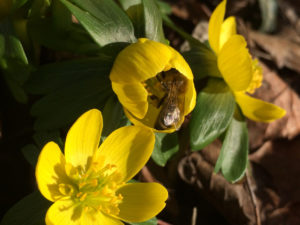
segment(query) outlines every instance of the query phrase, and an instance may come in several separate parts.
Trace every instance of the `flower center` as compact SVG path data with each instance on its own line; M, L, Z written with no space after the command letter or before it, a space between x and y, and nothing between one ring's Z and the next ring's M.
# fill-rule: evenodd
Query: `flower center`
M263 78L262 69L260 65L258 64L258 60L256 59L252 61L252 65L253 77L251 82L247 90L246 91L251 94L253 94L257 88L259 88L261 86Z
M119 215L119 210L118 206L122 201L123 197L119 194L116 194L117 189L123 184L121 181L121 174L117 170L115 165L108 164L101 169L98 169L98 165L95 163L93 163L86 173L81 167L71 169L70 177L72 181L72 184L59 184L59 190L63 195L70 196L75 203L81 204L82 208L87 211L100 210L105 213L115 215Z
M145 87L148 93L148 102L152 105L158 109L160 109L155 126L155 129L162 130L174 127L178 129L177 124L181 119L184 108L184 100L186 89L186 78L179 72L175 69L169 69L171 70L161 72L154 77L149 79L144 82Z

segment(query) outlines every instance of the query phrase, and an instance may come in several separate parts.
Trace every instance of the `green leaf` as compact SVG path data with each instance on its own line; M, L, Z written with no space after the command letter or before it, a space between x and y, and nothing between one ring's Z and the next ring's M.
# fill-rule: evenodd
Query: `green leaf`
M61 27L56 26L54 21L50 18L41 19L43 18L37 18L39 19L29 20L27 27L28 27L28 31L33 40L37 43L46 47L59 51L68 51L76 53L84 53L91 54L99 52L99 46L94 42L86 31L82 27L77 24L71 24L66 28L63 29L62 27L67 25L61 25Z
M102 134L102 139L104 139L112 132L120 127L129 125L130 123L126 116L125 116L122 105L121 105L116 97L117 96L112 96L106 103L104 107L102 115L103 115L103 122L104 124Z
M154 149L152 154L152 158L158 166L165 166L167 162L179 149L178 141L178 137L176 132L175 132L170 134L164 133L155 133L155 137L156 137Z
M164 43L168 43L167 42L164 36L162 24L162 19L161 12L159 9L155 0L120 0L121 5L126 12L130 18L134 26L135 34L137 38L145 37L152 40Z
M27 96L23 88L23 84L29 78L31 68L28 64L28 61L22 45L19 39L14 36L13 26L11 22L6 20L0 24L0 67L2 70L4 79L10 90L12 94L17 101L21 103L27 103Z
M219 172L220 168L226 180L230 182L235 182L241 179L245 174L248 162L248 150L249 146L247 125L245 119L237 109L236 112L226 132L226 135L222 147L220 154L215 167L215 172Z
M64 144L60 137L60 135L58 131L53 131L55 132L39 132L34 134L33 138L35 142L35 144L29 144L25 146L21 149L22 153L27 161L35 168L40 152L47 142L53 141L59 145L62 150L64 146Z
M208 82L207 87L201 91L198 95L196 104L195 108L192 113L192 117L190 123L191 146L192 150L200 150L209 144L222 134L226 129L230 123L234 112L235 105L235 101L234 97L226 84L220 79L210 79Z
M162 14L166 15L170 15L172 13L172 9L170 5L169 4L165 2L160 0L156 0L158 6L160 11L161 11Z
M155 217L153 218L152 218L146 221L137 223L128 223L131 225L157 225L157 218Z
M15 10L19 8L25 4L28 0L13 0L13 10Z
M73 0L72 2L67 0L61 0L62 3L67 7L83 26L88 32L98 45L102 46L106 45L110 43L119 42L135 42L136 40L134 36L134 29L132 24L129 18L118 6L114 1L110 0Z
M45 215L47 210L50 206L52 203L43 198L39 192L34 192L25 197L17 203L10 209L8 211L4 216L1 222L1 225L44 225L45 223Z
M26 84L26 90L33 94L46 94L51 93L56 90L61 89L79 81L86 78L87 79L92 76L96 74L101 79L103 78L107 82L109 82L108 78L108 74L110 73L111 66L113 62L110 60L99 58L101 57L93 58L76 60L72 60L68 61L44 65L39 67L36 71L32 73L31 77Z
M37 130L50 130L62 128L62 127L71 123L83 113L88 110L92 108L97 108L101 110L107 100L112 94L112 92L109 81L104 77L97 74L95 74L86 78L78 80L70 85L63 88L57 90L47 95L40 100L34 104L31 111L32 115L38 117L33 127Z
M186 60L190 66L194 75L195 79L196 80L201 79L208 76L221 77L221 75L217 65L217 58L213 51L204 44L196 44L198 45L193 45L190 51L186 52L183 53L183 55Z
M79 61L73 61L62 63L57 63L41 67L33 76L28 85L30 92L38 94L48 94L34 104L31 110L32 115L38 117L34 126L36 130L51 130L60 128L74 121L79 116L86 111L92 108L97 108L102 109L108 98L113 94L109 77L111 62L100 58L96 58Z
M29 144L25 146L21 149L21 151L27 161L28 162L29 162L31 166L35 167L37 162L37 161L40 151L37 147L37 146L33 144Z
M144 12L144 8L142 2L142 0L119 0L120 3L122 7L126 12L129 17L133 23L135 36L138 38L141 37L145 37L145 27Z
M164 43L168 43L167 42L164 36L162 24L162 18L161 13L155 1L153 0L143 0L144 11L145 31L145 37L152 40Z

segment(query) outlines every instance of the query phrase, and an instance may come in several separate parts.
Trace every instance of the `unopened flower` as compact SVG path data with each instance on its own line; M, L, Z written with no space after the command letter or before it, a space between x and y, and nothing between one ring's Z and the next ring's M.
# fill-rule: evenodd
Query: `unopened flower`
M38 187L43 196L49 200L54 202L47 212L45 221L47 225L122 225L121 220L128 222L138 222L147 220L159 213L164 207L168 194L165 188L161 185L157 183L132 183L126 184L145 164L151 155L154 145L155 138L152 130L135 126L123 127L111 133L99 147L99 143L103 124L101 112L94 109L83 114L74 124L69 131L65 143L65 155L63 155L58 145L54 142L50 142L45 145L40 154L36 168L36 176Z
M134 124L146 126L162 132L172 132L178 129L184 121L184 117L192 111L195 105L196 98L196 94L193 81L193 75L189 66L181 55L171 47L164 44L143 38L140 38L138 42L130 45L120 52L115 61L110 74L110 78L112 82L112 87L122 105L127 116Z
M263 79L262 69L258 64L258 60L253 60L248 50L246 41L243 36L236 34L236 23L234 17L228 17L225 21L224 19L226 4L226 0L223 0L213 12L209 22L209 43L217 57L218 68L223 78L234 94L236 101L240 107L244 115L250 119L263 122L270 122L285 116L285 110L275 105L252 97L247 94L248 93L252 94L256 89L260 87Z

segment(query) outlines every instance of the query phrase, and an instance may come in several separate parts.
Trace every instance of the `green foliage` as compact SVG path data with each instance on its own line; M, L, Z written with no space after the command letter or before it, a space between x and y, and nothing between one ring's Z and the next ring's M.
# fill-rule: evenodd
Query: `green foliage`
M86 1L76 0L71 1L65 0L60 0L72 13L84 27L99 46L103 46L111 43L118 42L135 42L134 29L132 24L129 18L117 5L114 1L110 0L84 0Z
M112 91L108 77L111 66L111 62L101 58L89 58L91 59L86 59L46 65L39 68L32 76L27 87L29 92L36 94L47 94L34 104L31 111L32 115L37 117L34 128L37 130L52 130L60 128L72 122L80 115L89 109L94 108L102 109L107 100L112 93Z
M166 44L166 40L164 36L162 24L162 19L161 12L155 0L120 0L121 5L131 19L135 29L135 34L137 38L145 37L149 39L161 42Z
M0 67L2 71L2 74L12 94L17 101L21 103L26 103L28 98L24 90L23 89L23 85L28 78L30 73L30 67L25 53L22 45L20 41L14 34L14 29L12 23L7 20L0 24Z
M192 113L192 117L190 123L191 142L191 146L192 150L200 150L209 144L222 134L226 129L230 123L234 112L235 102L234 97L225 83L220 79L211 79L208 83L206 88L204 89L198 94L197 99L196 107Z
M45 215L47 210L52 203L48 201L38 192L34 192L25 197L13 206L4 216L1 222L1 225L44 225Z
M249 147L248 138L248 133L247 128L246 121L241 112L237 109L233 118L227 130L220 154L215 167L215 172L221 170L223 175L224 175L225 179L231 182L235 182L241 179L245 174L248 162L248 145Z
M53 141L56 143L63 149L63 143L60 137L59 131L58 133L57 131L51 132L47 132L43 131L41 132L35 133L33 137L35 144L29 144L23 147L21 150L26 160L35 168L38 158L40 152L46 143Z
M193 72L194 76L196 80L206 78L204 77L210 76L217 77L221 77L221 75L218 69L217 64L217 60L216 56L212 50L204 44L196 44L198 45L193 45L193 46L190 51L186 52L183 53L184 58L186 59L190 66Z
M24 4L28 2L28 0L12 0L13 4L13 10L16 10L23 6Z
M157 221L156 217L152 218L151 219L144 222L134 223L128 223L131 225L157 225Z
M177 153L179 149L178 139L177 132L169 134L165 133L155 133L155 138L156 136L154 149L152 154L152 158L155 162L157 164L160 166L165 166L167 162L173 155Z
M110 133L119 128L125 126L130 125L130 122L125 115L122 106L119 102L116 96L112 96L106 103L105 105L102 113L104 126L103 125L102 135L102 139L105 139Z

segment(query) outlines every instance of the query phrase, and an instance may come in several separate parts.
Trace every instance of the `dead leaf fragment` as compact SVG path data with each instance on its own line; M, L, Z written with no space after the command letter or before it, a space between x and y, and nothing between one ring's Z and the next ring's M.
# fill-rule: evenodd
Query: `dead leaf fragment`
M289 68L298 72L300 72L300 45L297 44L284 38L260 33L253 31L250 34L252 39L262 48L271 55L272 58L274 59L276 63L279 68L283 68L285 65L288 69Z
M275 121L271 123L266 124L249 121L249 132L251 148L258 148L262 145L264 141L272 139L281 138L286 138L291 139L300 134L300 98L294 90L290 88L288 84L279 77L275 72L270 70L265 64L261 64L263 69L264 78L262 86L255 92L254 96L265 101L270 102L281 107L286 110L286 115L281 119Z

